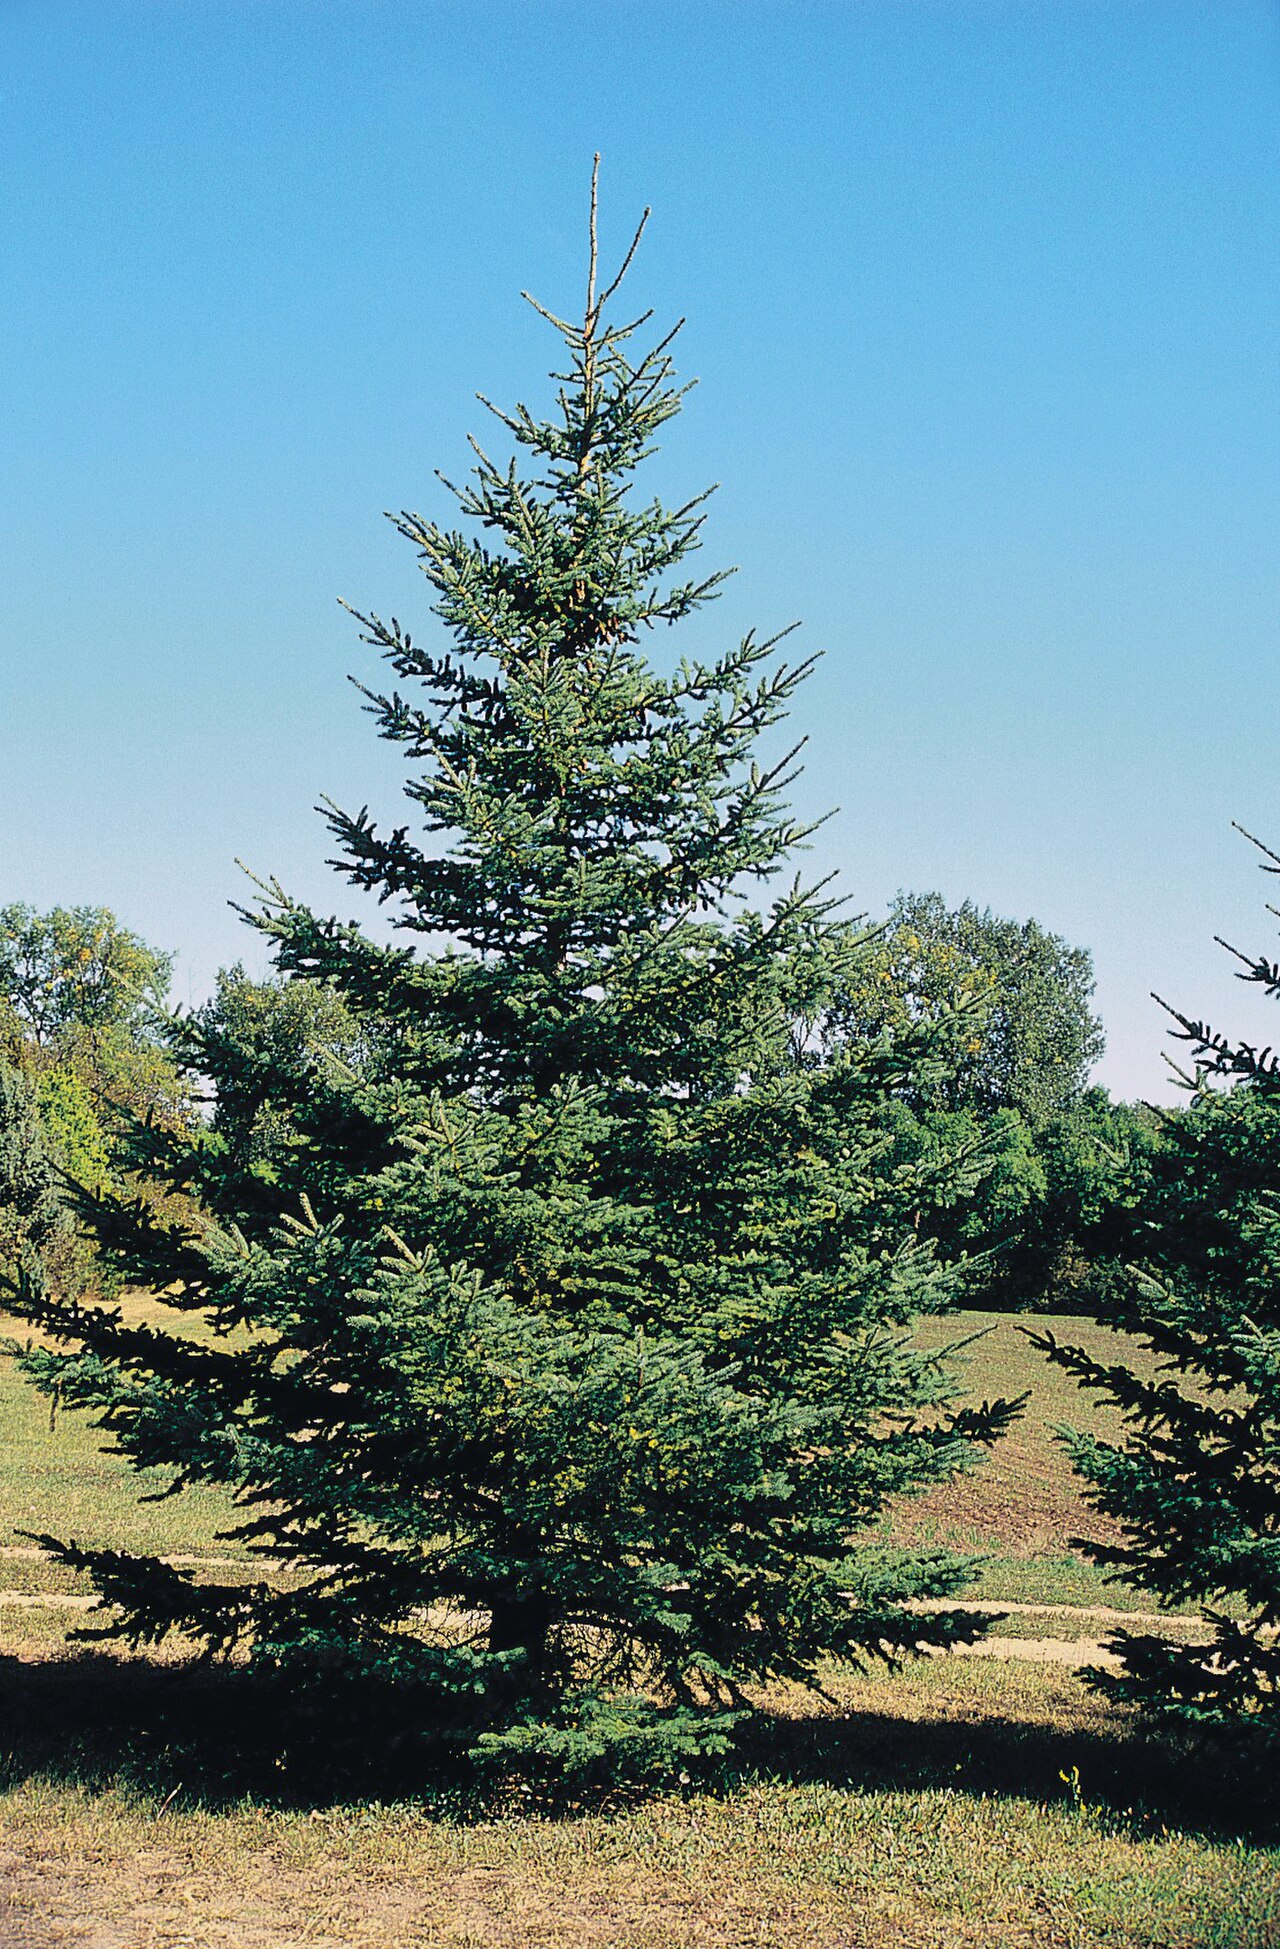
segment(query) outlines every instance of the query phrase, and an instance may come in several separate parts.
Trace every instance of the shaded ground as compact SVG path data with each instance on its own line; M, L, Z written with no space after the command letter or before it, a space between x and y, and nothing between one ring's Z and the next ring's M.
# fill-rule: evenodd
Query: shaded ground
M830 1703L794 1691L774 1693L735 1764L715 1780L640 1802L531 1816L510 1803L497 1818L412 1799L374 1804L313 1794L243 1800L236 1761L250 1726L235 1687L214 1675L97 1654L0 1659L0 1722L11 1728L7 1792L0 1793L1 1941L6 1949L491 1949L556 1944L558 1949L747 1949L1272 1949L1280 1949L1280 1859L1236 1753L1206 1749L1192 1765L1183 1747L1144 1736L1062 1671L926 1660L899 1679L832 1673ZM192 1769L191 1736L221 1752L222 1783Z
M15 1534L23 1527L179 1555L198 1575L261 1574L265 1566L217 1538L227 1512L216 1496L139 1506L134 1479L74 1417L58 1417L0 1373L0 1949L648 1949L1280 1949L1280 1861L1273 1773L1245 1749L1156 1737L1088 1692L1074 1671L1120 1621L1196 1636L1196 1619L1151 1619L1145 1593L1108 1585L1068 1547L1071 1536L1099 1533L1049 1432L1055 1419L1109 1425L1031 1350L1016 1319L969 1314L927 1326L935 1339L993 1326L971 1355L970 1387L977 1395L1033 1390L1032 1412L983 1472L895 1517L898 1534L943 1539L990 1553L978 1589L1001 1619L976 1655L922 1660L899 1677L832 1673L830 1701L778 1690L720 1773L640 1803L602 1802L534 1811L518 1795L486 1810L458 1784L443 1789L403 1717L298 1712L247 1687L242 1674L193 1669L177 1652L150 1659L68 1648L66 1633L84 1620L88 1587ZM1101 1347L1099 1329L1068 1319L1049 1325Z

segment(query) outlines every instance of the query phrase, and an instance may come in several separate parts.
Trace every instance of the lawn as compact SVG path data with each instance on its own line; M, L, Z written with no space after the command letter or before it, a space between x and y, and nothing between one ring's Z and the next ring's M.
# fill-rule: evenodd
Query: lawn
M1015 1318L966 1314L944 1323L947 1337L990 1328L969 1352L975 1394L1032 1392L1029 1414L987 1468L949 1493L897 1515L900 1531L951 1539L988 1555L980 1589L1027 1605L1073 1605L1066 1616L1023 1611L996 1626L1009 1656L923 1660L899 1675L832 1670L826 1700L781 1691L766 1696L750 1742L721 1775L639 1803L478 1815L448 1800L362 1804L339 1790L307 1790L306 1767L295 1764L283 1791L238 1778L234 1711L217 1673L193 1670L177 1652L149 1659L69 1646L83 1590L33 1553L17 1532L31 1529L203 1558L241 1554L217 1537L228 1511L215 1495L138 1505L135 1479L75 1417L50 1415L11 1370L0 1372L0 1751L0 1943L7 1949L355 1949L499 1949L499 1945L565 1945L567 1949L746 1949L1255 1949L1280 1948L1280 1856L1269 1810L1246 1786L1227 1803L1235 1760L1211 1751L1194 1757L1101 1702L1065 1664L1023 1662L1017 1646L1044 1637L1087 1645L1105 1629L1088 1608L1151 1606L1144 1593L1107 1586L1069 1548L1093 1524L1049 1431L1056 1421L1104 1422L1031 1348ZM1051 1328L1104 1341L1086 1322L1058 1321Z
M116 1547L168 1554L204 1554L224 1549L216 1538L231 1516L229 1499L201 1488L167 1501L144 1500L162 1491L168 1478L162 1474L140 1477L119 1457L104 1450L104 1438L80 1415L57 1411L20 1376L11 1359L0 1355L0 1552L23 1546L23 1532L52 1532L87 1547ZM141 1323L162 1318L171 1326L172 1315L154 1301L135 1298L126 1307L130 1318ZM5 1322L0 1315L0 1338L29 1339L28 1327ZM6 1579L0 1560L0 1587Z
M1047 1334L1062 1342L1082 1344L1098 1359L1116 1358L1141 1366L1143 1354L1122 1336L1079 1316L1004 1314L967 1310L923 1321L918 1336L928 1346L969 1341L959 1358L966 1394L974 1399L1029 1396L1025 1413L979 1469L938 1491L899 1506L892 1521L896 1535L954 1545L983 1559L973 1591L986 1599L1149 1610L1152 1601L1144 1592L1103 1576L1073 1547L1078 1539L1115 1540L1116 1532L1106 1519L1087 1506L1055 1430L1069 1425L1111 1440L1122 1437L1119 1413L1083 1392L1032 1345L1031 1334Z
M500 1818L468 1819L446 1804L275 1804L265 1795L212 1804L183 1781L183 1747L150 1740L151 1786L136 1783L139 1748L173 1722L174 1688L202 1681L135 1662L45 1657L30 1663L0 1657L0 1692L15 1749L0 1802L0 1841L10 1913L0 1897L0 1938L8 1949L51 1949L88 1941L96 1949L255 1949L304 1943L315 1949L562 1945L564 1949L746 1949L1211 1949L1263 1949L1280 1943L1280 1852L1260 1839L1214 1832L1176 1753L1142 1740L1063 1671L976 1661L926 1661L898 1679L832 1673L830 1703L777 1695L735 1777L628 1805L571 1810L554 1818L509 1807ZM68 1746L62 1720L75 1722L80 1743ZM157 1681L170 1681L167 1715Z

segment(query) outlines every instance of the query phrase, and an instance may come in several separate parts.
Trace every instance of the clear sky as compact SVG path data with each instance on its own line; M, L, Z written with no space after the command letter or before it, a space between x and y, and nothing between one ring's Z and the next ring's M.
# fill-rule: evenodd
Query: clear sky
M447 506L432 469L457 472L483 415L471 395L538 395L552 341L516 294L528 285L556 309L579 298L589 157L603 150L604 240L616 249L643 203L655 214L632 288L663 319L687 313L682 366L702 381L650 475L669 498L718 479L707 560L741 567L692 647L802 618L805 644L827 653L796 713L809 742L802 808L838 807L809 864L839 868L855 909L879 912L900 886L1028 915L1094 951L1110 1048L1100 1074L1117 1092L1166 1094L1155 988L1245 1034L1267 1020L1211 938L1270 946L1265 885L1232 817L1278 845L1280 13L1250 2L814 0L465 0L465 4L6 0L0 11L0 901L107 903L148 939L179 951L177 995L199 998L216 968L254 948L225 903L243 894L235 856L344 915L357 899L326 871L317 795L395 810L395 767L342 678L371 669L336 596L425 625L425 587L380 510Z

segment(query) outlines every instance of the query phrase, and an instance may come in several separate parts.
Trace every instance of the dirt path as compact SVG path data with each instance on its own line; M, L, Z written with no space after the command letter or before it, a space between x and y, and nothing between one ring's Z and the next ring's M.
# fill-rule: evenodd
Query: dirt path
M1202 1618L1173 1619L1162 1613L1126 1611L1110 1606L942 1598L913 1600L906 1608L922 1615L968 1610L997 1620L1008 1617L1033 1618L1108 1627L1125 1626L1150 1630L1191 1643L1202 1641L1210 1628ZM955 1646L949 1655L1058 1666L1065 1669L1092 1667L1115 1669L1120 1661L1097 1633L1074 1638L1059 1636L1011 1636L993 1632L971 1644ZM99 1603L95 1594L31 1593L0 1588L0 1608L86 1613ZM245 1558L208 1555L182 1555L164 1559L176 1568L243 1568ZM0 1545L0 1560L28 1562L47 1560L47 1553L34 1545ZM256 1560L255 1569L269 1569L265 1560ZM7 1949L5 1938L0 1934L0 1949Z
M954 1599L922 1599L913 1601L906 1607L920 1615L964 1611L975 1612L997 1619L1008 1617L1031 1617L1156 1630L1163 1636L1192 1644L1205 1642L1212 1629L1203 1618L1174 1618L1162 1613L1124 1611L1114 1607ZM952 1647L951 1655L1056 1665L1069 1669L1093 1667L1116 1670L1121 1662L1100 1637L1014 1637L990 1633L971 1644Z
M1070 1669L1089 1667L1119 1668L1120 1660L1102 1641L1093 1639L1017 1638L988 1635L972 1644L957 1645L937 1655L946 1656L973 1657L1054 1665Z
M1042 1616L1048 1618L1078 1619L1113 1625L1158 1626L1167 1634L1185 1629L1191 1634L1212 1629L1205 1620L1194 1617L1177 1618L1171 1614L1124 1610L1106 1606L1090 1606L968 1599L920 1599L908 1601L907 1609L922 1614L967 1611L999 1618L1005 1616Z
M1202 1619L1171 1620L1162 1614L1122 1611L1108 1606L1077 1606L979 1600L920 1599L907 1606L920 1615L965 1610L997 1618L1012 1616L1081 1621L1094 1624L1160 1627L1164 1635L1173 1635L1171 1623L1188 1628L1175 1634L1196 1643L1206 1628ZM1013 1637L991 1633L969 1645L959 1645L938 1654L1055 1665L1069 1670L1090 1666L1117 1669L1119 1661L1099 1637ZM86 1612L97 1606L98 1598L93 1594L29 1593L0 1589L0 1608ZM9 1556L40 1557L41 1551L4 1551ZM199 1558L186 1561L212 1564L219 1559ZM0 1947L7 1949L6 1939L0 1934Z
M171 1567L210 1568L226 1567L237 1568L270 1568L274 1560L267 1557L256 1557L203 1554L167 1555L158 1560ZM0 1560L40 1561L55 1562L50 1553L36 1545L2 1545L0 1549Z
M35 1593L26 1593L0 1589L0 1608L40 1609L65 1609L81 1611L93 1608L99 1601L95 1594Z

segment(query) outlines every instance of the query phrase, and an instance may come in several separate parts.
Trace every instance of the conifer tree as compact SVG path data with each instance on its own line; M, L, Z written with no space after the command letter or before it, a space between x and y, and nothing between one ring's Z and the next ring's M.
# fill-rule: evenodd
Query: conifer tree
M1272 1051L1234 1043L1205 1023L1171 1011L1192 1058L1188 1109L1167 1121L1161 1143L1143 1152L1126 1201L1115 1206L1111 1248L1128 1269L1110 1280L1100 1316L1155 1356L1138 1370L1123 1360L1105 1361L1045 1336L1039 1343L1056 1363L1123 1411L1128 1432L1118 1443L1073 1434L1067 1444L1094 1504L1122 1526L1121 1544L1085 1546L1095 1561L1132 1575L1167 1604L1192 1600L1206 1607L1216 1628L1209 1644L1183 1645L1160 1636L1120 1632L1110 1641L1124 1662L1118 1674L1097 1674L1097 1684L1123 1699L1196 1721L1258 1724L1280 1732L1280 1171L1280 1062ZM1280 999L1280 963L1238 954L1245 979ZM1280 872L1280 857L1267 853L1269 872Z
M196 1015L183 1029L185 1063L214 1084L207 1132L139 1131L134 1166L192 1199L202 1216L181 1225L146 1203L99 1199L96 1230L127 1276L163 1296L175 1325L165 1333L25 1293L25 1310L65 1346L27 1362L39 1382L94 1411L131 1461L233 1489L242 1517L231 1533L291 1573L253 1585L205 1583L155 1560L52 1545L95 1578L126 1638L151 1642L176 1629L300 1684L369 1676L418 1701L409 1719L476 1752L568 1765L624 1752L656 1762L720 1739L751 1681L810 1678L824 1656L896 1655L974 1635L976 1620L909 1611L905 1600L957 1589L962 1567L944 1552L897 1552L869 1534L890 1497L936 1484L972 1461L1005 1409L954 1410L944 1363L909 1346L911 1318L946 1301L948 1282L914 1232L918 1178L884 1161L883 1111L911 1055L877 1041L816 1058L805 1035L851 950L818 891L788 883L757 912L742 891L775 879L805 835L781 802L795 755L765 764L755 754L807 671L756 638L664 673L641 653L641 639L692 614L722 579L690 574L706 497L670 509L635 494L635 475L681 402L668 335L637 351L648 318L612 323L620 277L598 283L593 182L589 284L581 324L540 311L564 345L553 408L496 411L517 457L499 462L481 448L457 498L467 531L404 512L393 524L416 551L444 631L423 640L372 613L358 619L395 681L364 696L381 734L404 750L413 821L393 830L328 806L340 870L391 907L406 944L388 946L294 902L272 882L248 918L271 942L280 979L335 997L342 1043L255 1035L253 1010ZM214 1324L212 1342L183 1330L186 1314Z

